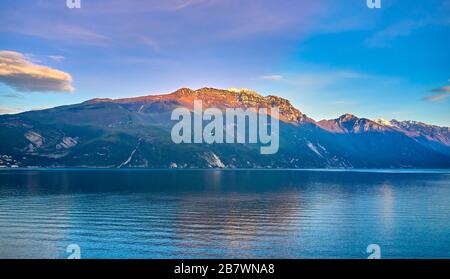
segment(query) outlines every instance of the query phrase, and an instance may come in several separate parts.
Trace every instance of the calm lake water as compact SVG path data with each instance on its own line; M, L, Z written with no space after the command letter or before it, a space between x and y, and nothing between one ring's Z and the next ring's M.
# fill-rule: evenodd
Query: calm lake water
M379 244L382 258L450 258L450 172L380 171L374 172L350 171L248 170L62 170L16 170L12 171L0 171L0 258L68 258L66 247L71 244L80 245L82 258L368 258L366 249L369 244Z

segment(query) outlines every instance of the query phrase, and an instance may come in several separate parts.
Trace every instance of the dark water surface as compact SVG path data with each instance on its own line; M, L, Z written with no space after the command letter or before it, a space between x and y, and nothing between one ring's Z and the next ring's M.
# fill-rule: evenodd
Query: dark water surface
M81 170L0 170L0 258L67 258L66 247L71 244L80 245L82 258L344 258L367 258L366 247L370 244L379 244L382 258L450 258L450 173L443 171L408 172L380 171L373 172L343 171L256 170Z

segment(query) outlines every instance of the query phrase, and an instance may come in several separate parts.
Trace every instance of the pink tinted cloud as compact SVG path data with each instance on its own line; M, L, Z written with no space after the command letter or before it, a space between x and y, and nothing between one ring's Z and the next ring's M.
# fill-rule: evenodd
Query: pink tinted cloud
M442 87L431 90L431 92L436 93L433 95L424 97L423 99L426 101L434 102L438 102L443 101L449 97L450 97L450 86L445 86L443 87Z
M21 53L13 51L0 51L0 82L10 86L19 91L25 92L36 91L42 92L46 91L73 92L72 79L71 75L65 72L45 66L35 64L29 60L26 56Z

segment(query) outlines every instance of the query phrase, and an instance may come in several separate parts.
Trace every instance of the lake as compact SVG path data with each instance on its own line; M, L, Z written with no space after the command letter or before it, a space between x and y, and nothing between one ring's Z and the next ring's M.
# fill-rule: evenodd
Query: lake
M33 170L0 170L0 258L67 258L70 254L65 250L69 244L79 245L82 258L342 258L368 258L366 249L369 244L379 244L382 258L450 258L450 171L331 171L309 170L133 170L37 169Z

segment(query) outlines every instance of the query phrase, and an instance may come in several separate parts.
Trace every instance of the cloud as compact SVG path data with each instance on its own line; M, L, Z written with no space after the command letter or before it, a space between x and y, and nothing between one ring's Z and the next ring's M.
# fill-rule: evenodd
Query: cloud
M35 91L42 92L54 91L63 92L73 92L72 79L71 75L65 72L48 67L35 64L29 60L26 56L20 53L12 51L0 51L0 82L1 82L14 88L15 90L25 92Z
M126 14L139 12L140 13L168 11L181 11L189 8L206 6L213 5L217 3L224 2L224 0L166 0L162 1L158 0L150 0L146 1L138 0L129 0L125 1L121 0L108 0L107 6L103 1L90 1L84 4L85 9L81 9L81 12L86 13L96 13L119 14Z
M63 22L58 19L53 18L43 15L39 17L34 17L29 15L13 13L1 14L2 18L3 16L0 26L0 32L13 32L45 39L48 40L65 42L72 44L103 47L111 45L111 39L93 30L92 25L89 27L83 27L83 25L79 23L70 23L69 19Z
M23 110L21 110L17 108L6 107L0 106L0 115L7 114L13 114L21 112Z
M0 32L17 33L72 45L107 47L128 46L134 44L148 44L153 50L164 49L182 51L189 47L195 47L217 42L248 41L258 38L282 36L295 41L317 33L325 33L359 29L366 24L366 19L340 17L346 20L336 20L337 15L350 13L347 4L341 3L337 5L331 0L316 1L304 0L286 0L281 3L275 0L254 0L250 1L232 0L126 0L111 0L105 1L95 0L83 2L81 9L67 9L64 4L55 5L48 1L21 1L28 2L16 11L10 10L0 14ZM151 41L141 39L142 34L151 39Z
M332 104L337 105L349 106L350 105L359 105L360 103L360 102L353 100L335 100L337 101L333 101Z
M50 55L49 58L54 61L56 62L60 62L66 59L65 58L65 57L60 55Z
M261 79L274 81L278 81L283 79L283 76L281 75L265 75L267 76L262 76Z
M446 18L444 20L431 17L423 19L417 20L413 20L409 19L400 21L385 28L377 32L370 37L365 41L366 45L370 47L380 47L378 48L386 47L394 40L398 38L410 36L410 35L418 30L428 26L447 26L450 24L450 20Z
M431 92L440 93L450 92L450 86L445 86L443 87L442 87L431 90Z
M331 71L312 73L298 74L291 78L292 82L300 86L309 87L324 87L337 84L344 81L349 80L364 80L376 78L370 75L362 73L352 71L342 70L337 70L335 71Z
M366 40L366 45L373 47L387 47L388 43L396 38L409 36L415 29L419 28L424 24L417 22L411 21L403 21L390 26L376 33L372 36Z
M149 37L144 36L140 36L139 38L140 42L148 46L156 52L158 52L160 51L160 47L158 43L158 42L153 39Z
M370 80L381 79L381 77L373 76L369 74L343 69L329 69L325 70L321 70L309 70L302 72L285 72L282 74L276 74L261 76L260 79L272 81L277 81L285 85L294 86L298 89L315 91L328 88L335 89L338 84L346 84L349 82L355 83L356 82L366 82Z
M30 26L18 31L27 35L31 35L51 40L60 40L67 41L72 43L75 42L81 44L97 46L107 46L111 43L109 38L103 35L87 29L77 26L69 25L60 23L55 25L54 23L50 23L46 26L45 23L40 23L38 27L34 26Z
M1 98L7 98L18 99L22 99L23 97L22 95L15 93L9 93L5 94L1 94L0 97Z
M188 7L202 4L206 4L214 1L208 0L183 0L181 1L176 1L174 7L176 9L183 9Z
M444 100L449 97L450 97L450 86L446 86L438 88L429 91L435 93L434 95L424 97L423 100L431 102L439 102Z

